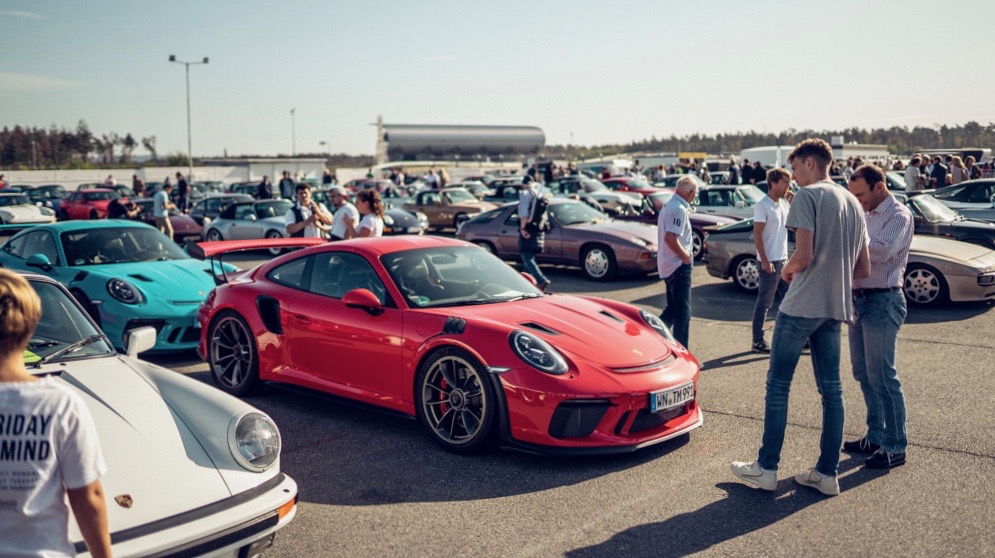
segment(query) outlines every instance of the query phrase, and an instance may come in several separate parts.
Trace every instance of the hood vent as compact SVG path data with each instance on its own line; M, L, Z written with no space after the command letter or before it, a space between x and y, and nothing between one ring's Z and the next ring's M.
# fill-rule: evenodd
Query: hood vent
M644 365L632 367L627 367L611 368L612 372L624 374L629 373L636 373L656 371L667 366L676 360L676 356L672 353L665 357L656 361Z
M560 332L551 329L541 324L533 322L526 322L519 325L547 334L552 335L560 335Z
M139 274L130 274L129 276L140 281L151 283L153 281L152 280L143 275Z
M618 322L619 323L625 323L623 322L625 321L606 310L601 310L600 313L601 314L609 318Z

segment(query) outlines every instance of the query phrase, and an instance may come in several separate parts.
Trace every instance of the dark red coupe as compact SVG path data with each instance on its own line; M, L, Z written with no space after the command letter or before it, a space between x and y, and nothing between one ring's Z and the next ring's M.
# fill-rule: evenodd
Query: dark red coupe
M120 198L119 194L112 189L100 188L84 189L73 192L61 200L57 212L58 220L83 219L101 219L107 217L108 206L112 200Z
M452 452L473 452L497 445L550 453L599 453L631 451L686 434L703 423L697 400L699 362L675 341L658 317L628 304L605 299L542 293L531 277L520 273L477 246L452 239L410 235L326 243L318 239L227 241L198 244L190 251L199 258L215 258L226 252L251 249L311 246L281 256L239 275L231 275L209 295L198 315L202 333L198 350L222 391L244 396L271 382L312 389L417 417L435 441Z

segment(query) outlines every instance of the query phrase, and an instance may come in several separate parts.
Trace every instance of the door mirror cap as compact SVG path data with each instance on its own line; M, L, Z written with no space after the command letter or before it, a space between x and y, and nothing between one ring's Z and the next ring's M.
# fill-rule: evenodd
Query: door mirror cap
M45 254L37 253L29 256L26 260L26 265L30 267L36 267L49 272L53 267L49 259Z
M364 310L371 315L377 316L383 313L384 309L376 295L367 289L362 288L349 291L343 296L342 301L348 308L359 308Z
M154 327L141 327L129 331L126 340L126 354L131 357L135 357L139 354L153 348L156 342L157 333Z

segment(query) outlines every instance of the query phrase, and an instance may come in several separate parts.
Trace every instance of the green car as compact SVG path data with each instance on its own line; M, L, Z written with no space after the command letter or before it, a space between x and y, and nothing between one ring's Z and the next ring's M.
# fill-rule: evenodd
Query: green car
M122 220L96 220L92 221L70 221L32 227L13 236L0 247L0 266L45 275L65 285L101 327L118 350L125 350L128 331L145 326L155 327L157 336L153 351L172 351L196 348L200 333L196 316L198 308L215 285L215 274L210 263L193 259L181 248L156 229L146 224ZM226 273L238 269L225 264ZM214 271L221 273L221 268L214 264Z

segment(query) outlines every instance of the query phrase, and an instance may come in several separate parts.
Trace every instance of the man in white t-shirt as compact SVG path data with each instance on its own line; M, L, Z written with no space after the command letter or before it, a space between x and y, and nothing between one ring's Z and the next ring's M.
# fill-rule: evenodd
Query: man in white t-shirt
M170 196L172 189L172 185L168 182L163 185L162 189L153 196L153 214L157 229L172 240L174 232L169 217L169 210L176 207L170 200Z
M285 213L285 220L287 232L290 237L321 238L323 233L332 222L332 216L324 205L313 201L311 197L311 189L309 184L303 182L297 184L295 188L296 203Z
M905 171L904 177L906 185L906 192L912 192L922 190L925 181L920 172L919 167L921 163L921 158L914 155Z
M36 293L24 278L8 270L0 269L0 449L0 556L76 556L75 548L68 535L68 515L67 498L89 551L93 557L111 556L111 546L104 494L100 479L106 472L95 426L88 410L81 399L54 377L39 378L29 373L24 365L23 354L40 318L41 304Z
M691 284L693 265L692 230L689 219L690 202L694 199L697 193L697 182L690 176L683 176L676 182L675 193L661 211L658 220L658 271L660 278L666 283L666 305L660 317L672 331L675 338L687 348L689 344L689 332L691 313Z
M790 207L785 197L790 187L791 181L790 173L782 168L775 168L767 171L768 194L754 206L754 242L757 249L757 259L759 263L759 285L752 326L752 348L753 352L770 353L770 348L764 339L764 323L775 296L779 291L782 297L787 290L787 284L781 279L780 274L788 257L787 231L786 222Z
M347 234L347 227L344 220L348 214L352 222L359 222L360 216L357 209L349 200L349 191L343 187L338 186L329 190L329 197L335 209L331 229L331 239L334 241L345 239Z

